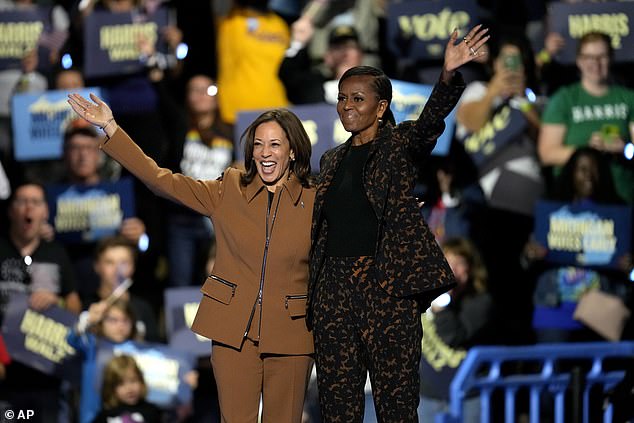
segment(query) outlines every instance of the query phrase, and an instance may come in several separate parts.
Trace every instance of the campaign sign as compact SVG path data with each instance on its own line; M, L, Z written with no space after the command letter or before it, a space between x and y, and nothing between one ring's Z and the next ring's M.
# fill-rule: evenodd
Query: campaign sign
M64 243L79 243L96 241L107 236L113 235L119 230L123 219L135 216L135 204L132 179L127 176L115 182L105 182L94 185L64 184L46 185L46 194L49 205L49 223L55 227L56 239Z
M343 143L348 139L349 135L345 130L339 120L335 107L331 104L320 104L300 105L287 108L297 115L302 122L312 144L311 167L313 172L319 171L319 161L323 153L336 145ZM244 161L244 148L240 138L246 129L264 110L257 110L238 113L238 118L235 131L236 137L236 155L238 160Z
M396 80L392 80L393 94L391 105L391 109L397 123L407 120L417 120L433 90L434 86L419 84ZM455 124L455 107L445 119L445 129L442 135L438 139L432 154L437 155L447 155L449 151Z
M46 32L50 31L51 25L48 8L36 8L28 10L18 10L0 11L0 70L11 69L21 69L21 59L29 52L38 47L38 43L42 35Z
M195 361L195 356L183 351L178 351L164 344L152 343L143 343L132 341L116 344L103 341L98 343L97 359L95 375L95 386L102 386L103 372L106 365L114 356L126 354L133 357L143 374L148 390L146 400L164 408L172 408L178 405L189 403L192 398L192 386L185 382L188 374L194 369Z
M462 37L476 22L478 9L476 0L420 0L416 1L389 2L387 14L387 34L388 46L395 56L414 59L443 59L445 47L454 29L458 28Z
M208 356L211 352L211 341L207 338L201 336L192 332L191 327L198 308L201 297L201 293L198 287L167 288L164 295L166 331L169 343L171 347L177 350L189 351L200 356Z
M614 53L614 62L628 62L634 60L634 51L631 47L634 42L634 34L631 27L634 22L634 3L621 1L614 1L610 2L576 2L572 3L558 2L551 4L549 11L549 23L551 31L561 34L565 41L566 48L562 49L556 56L557 61L564 64L571 64L575 62L575 47L582 36L590 31L598 31L610 36Z
M66 337L76 321L76 316L69 312L57 306L52 306L39 312L28 307L28 295L23 293L13 293L10 298L3 323L2 331L8 352L11 358L46 374L60 377L75 383L79 383L80 377L80 361L75 355L75 350L66 341Z
M611 205L600 205L589 202L578 204L572 204L544 201L539 201L536 206L535 221L535 235L536 241L547 248L548 252L545 259L552 262L583 267L603 267L618 268L619 258L631 250L632 218L632 208L627 206Z
M141 54L138 45L138 37L143 37L151 44L156 45L157 51L166 52L166 42L160 38L160 30L168 24L168 9L160 8L150 15L142 15L130 13L114 13L107 11L95 11L88 16L84 25L84 74L88 78L136 73L142 70L144 66L140 59Z
M63 134L69 122L78 118L77 114L73 111L67 101L68 90L56 90L37 94L15 94L12 99L12 121L14 137L14 157L18 161L49 159L57 159L62 157ZM100 88L84 88L75 91L86 98L91 92L101 97Z
M471 134L463 140L464 147L476 166L480 167L491 158L505 146L522 135L527 127L527 121L522 112L507 105L499 109L483 127L478 131Z

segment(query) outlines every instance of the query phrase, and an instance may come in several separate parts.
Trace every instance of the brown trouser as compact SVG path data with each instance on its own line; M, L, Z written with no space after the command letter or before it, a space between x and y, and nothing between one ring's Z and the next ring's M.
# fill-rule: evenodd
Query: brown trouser
M301 423L302 413L306 390L312 368L313 358L309 355L290 355L260 354L257 345L247 338L239 350L221 344L213 343L211 361L218 390L221 417L222 423L245 423L258 421L260 399L262 399L262 423Z

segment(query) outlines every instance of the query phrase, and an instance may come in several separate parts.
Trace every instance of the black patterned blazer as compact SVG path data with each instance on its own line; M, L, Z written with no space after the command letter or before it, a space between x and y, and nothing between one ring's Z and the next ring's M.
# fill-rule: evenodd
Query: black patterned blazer
M364 167L363 184L368 199L378 219L379 229L375 257L376 279L388 294L399 297L416 295L428 304L436 296L450 289L455 283L453 274L441 250L423 218L413 191L416 179L415 165L428 157L445 128L444 119L456 105L464 88L464 82L457 72L450 84L437 83L417 121L406 121L394 126L387 124L381 128L372 144ZM309 290L309 317L313 293L323 263L328 227L322 213L325 195L343 158L350 147L352 140L348 139L345 143L325 152L321 159L312 223L312 241Z

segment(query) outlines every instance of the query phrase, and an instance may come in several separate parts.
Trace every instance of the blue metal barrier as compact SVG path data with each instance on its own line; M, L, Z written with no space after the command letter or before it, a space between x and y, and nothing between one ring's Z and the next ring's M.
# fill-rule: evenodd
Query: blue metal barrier
M467 393L479 393L481 400L481 422L491 422L491 398L494 392L503 391L504 403L504 421L508 423L516 422L516 402L518 391L529 390L529 418L531 423L538 423L540 419L540 405L545 395L551 396L554 403L554 415L552 419L555 423L563 423L567 412L577 413L577 421L589 422L590 389L600 389L604 393L622 379L624 374L624 367L619 368L617 362L610 363L615 369L605 369L605 361L609 359L630 358L634 356L634 342L606 343L592 343L545 344L515 347L477 347L471 348L456 374L450 386L449 412L436 415L435 423L462 423L462 405ZM578 390L573 397L573 405L564 409L566 389ZM565 371L561 363L587 362L591 368L582 371L580 365L574 365ZM612 406L603 411L603 423L610 423L612 419ZM515 365L520 371L515 374L507 369ZM575 421L575 414L567 414L569 420L571 415ZM574 403L575 395L578 402Z

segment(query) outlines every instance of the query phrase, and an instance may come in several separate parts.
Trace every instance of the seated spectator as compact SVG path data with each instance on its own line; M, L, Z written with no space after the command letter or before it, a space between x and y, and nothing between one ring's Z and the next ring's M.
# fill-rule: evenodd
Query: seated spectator
M579 39L576 63L581 75L581 82L563 87L550 98L542 117L543 122L539 135L538 149L541 160L545 166L554 166L556 173L568 161L576 149L586 146L590 146L606 154L611 160L611 172L619 195L629 204L634 204L634 169L623 156L626 140L631 140L634 136L634 91L610 82L610 65L613 53L609 35L591 31Z
M42 310L55 305L60 305L72 313L78 314L81 309L81 304L75 286L75 280L70 261L62 246L53 241L46 241L40 235L42 227L48 219L48 208L43 187L32 183L24 183L16 186L9 201L8 215L9 219L8 237L0 240L0 324L13 293L26 293L29 297L29 306L36 310ZM34 409L38 420L42 422L57 421L60 416L60 380L15 361L6 366L6 378L0 385L0 398L6 400L12 410Z
M446 240L442 245L445 256L454 274L458 285L450 291L432 302L431 308L422 317L424 337L422 347L421 403L419 407L419 416L423 422L432 422L436 413L448 411L449 386L469 348L473 346L485 344L490 342L493 302L487 291L487 271L475 246L465 238L452 238ZM476 423L480 421L480 398L465 399L463 413L463 422Z
M326 102L333 104L337 102L338 88L338 81L342 74L352 67L361 65L363 60L363 52L359 43L359 38L356 30L352 26L346 25L335 26L330 32L328 40L328 47L323 58L323 66L314 66L309 56L308 45L312 37L314 30L310 21L306 21L302 27L299 20L292 27L292 33L291 44L280 67L279 76L284 85L288 97L292 104L298 104Z

